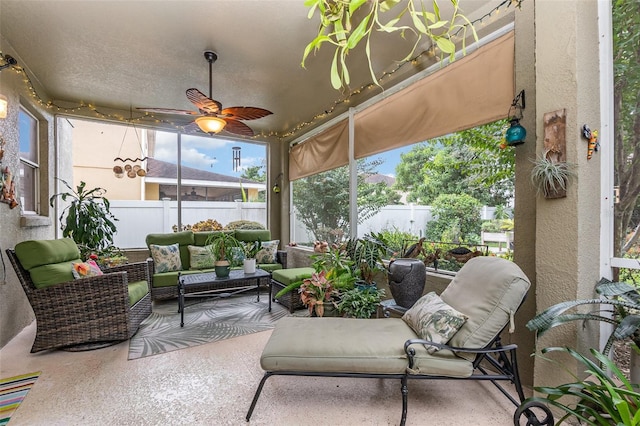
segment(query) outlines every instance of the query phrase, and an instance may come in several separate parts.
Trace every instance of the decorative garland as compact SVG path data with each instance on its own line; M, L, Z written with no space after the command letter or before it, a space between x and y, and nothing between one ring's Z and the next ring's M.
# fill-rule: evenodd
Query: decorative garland
M132 124L137 123L147 123L151 121L156 124L169 126L178 131L183 131L184 125L149 113L136 117L128 117L115 113L110 114L102 112L94 105L80 101L77 105L69 107L62 106L52 100L44 101L38 94L30 78L22 67L18 65L14 65L10 68L23 76L23 80L26 85L32 99L40 106L50 110L55 109L55 112L71 114L87 108L93 112L96 118ZM337 107L351 102L352 98L367 90L380 87L383 81L408 65L418 66L421 57L432 57L437 54L437 47L432 47L397 65L395 69L384 73L377 79L377 83L372 82L352 90L344 97L335 101L331 106L307 121L301 122L289 131L282 132L272 131L259 133L247 139L264 139L273 137L282 140L292 137L305 128L331 116ZM478 24L484 25L491 18L499 14L502 9L506 9L513 5L520 9L523 0L503 0L501 3L481 17L466 25L474 26ZM464 28L460 28L454 35L456 36Z

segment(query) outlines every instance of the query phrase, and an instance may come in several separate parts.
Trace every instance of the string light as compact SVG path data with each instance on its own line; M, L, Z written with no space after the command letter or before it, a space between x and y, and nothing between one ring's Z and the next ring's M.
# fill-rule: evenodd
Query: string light
M307 127L315 124L319 121L331 116L339 106L350 103L354 97L369 89L379 88L382 81L389 78L409 64L417 68L422 57L432 58L438 55L438 48L432 45L414 57L400 63L393 69L384 73L377 79L377 83L367 83L356 89L350 91L346 96L333 102L330 107L315 115L309 120L301 122L291 129L285 132L279 132L275 131L258 133L248 139L269 138L274 137L281 140L292 137ZM30 97L41 107L54 112L70 114L77 114L80 110L88 109L98 118L114 121L143 124L150 121L156 124L170 127L182 132L185 125L166 119L157 117L151 113L147 112L140 116L127 118L117 113L106 113L101 111L94 105L80 101L78 105L65 107L51 100L44 101L38 94L30 78L24 69L18 65L13 65L11 69L24 76L23 80L27 87ZM481 17L459 28L451 37L455 37L470 26L478 24L486 25L485 21L500 13L503 8L507 9L512 5L520 9L523 0L505 0Z

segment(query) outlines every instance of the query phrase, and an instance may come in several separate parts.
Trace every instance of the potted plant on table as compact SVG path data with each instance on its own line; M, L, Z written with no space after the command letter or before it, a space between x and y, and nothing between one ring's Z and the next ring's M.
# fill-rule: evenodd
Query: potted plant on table
M221 232L211 234L207 239L205 244L208 246L215 260L214 265L216 276L222 278L228 277L230 272L231 266L230 260L234 248L242 250L243 248L242 243L235 238L232 234L223 231Z
M245 256L244 261L243 259L244 272L248 274L255 273L256 269L256 255L261 250L262 244L259 238L257 241L249 242L245 242L243 247Z

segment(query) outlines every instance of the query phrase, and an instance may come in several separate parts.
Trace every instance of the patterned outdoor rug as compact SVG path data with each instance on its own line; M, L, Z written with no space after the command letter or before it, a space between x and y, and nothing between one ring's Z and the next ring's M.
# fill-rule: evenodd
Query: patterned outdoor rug
M24 399L29 391L32 387L41 373L41 371L0 380L0 426L8 424L11 416L18 408L20 404Z
M289 314L288 310L277 303L272 303L272 311L268 313L268 293L262 293L258 303L255 293L219 298L185 298L184 327L180 328L180 315L177 311L177 299L158 302L154 302L153 312L141 325L138 331L130 341L128 360L155 355L266 330L274 328L276 321ZM305 310L296 315L304 314Z

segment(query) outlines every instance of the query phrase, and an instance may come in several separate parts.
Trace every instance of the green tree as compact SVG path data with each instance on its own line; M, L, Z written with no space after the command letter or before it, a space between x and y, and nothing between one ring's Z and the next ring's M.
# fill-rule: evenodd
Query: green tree
M256 182L266 182L266 168L263 164L259 166L254 166L248 167L244 169L240 177L246 179ZM252 198L250 201L261 202L266 202L266 195L265 191L260 191L255 199ZM243 192L245 191L243 188Z
M614 244L616 255L623 256L636 244L640 235L640 219L638 201L640 193L640 2L625 0L614 0L612 4L613 20L614 101L615 138L614 167L615 183L619 188L619 201L615 206Z
M349 168L345 166L310 176L293 182L293 200L298 218L313 236L315 240L325 240L331 242L337 242L349 237ZM375 214L384 206L398 202L399 198L398 194L386 187L385 183L368 183L366 178L374 174L376 169L383 160L357 160L357 184L358 224Z
M264 164L259 166L253 166L245 168L241 174L241 178L248 179L257 182L266 182L266 174Z
M427 224L426 235L428 239L438 241L476 243L480 232L482 223L480 213L482 205L478 200L467 194L442 194L435 199L432 204L432 213L435 219Z
M417 144L411 151L401 156L401 162L396 169L397 178L395 188L409 192L406 200L429 206L440 194L467 193L484 204L497 206L506 204L513 195L515 170L515 154L513 148L502 149L501 144L506 126L506 119Z

